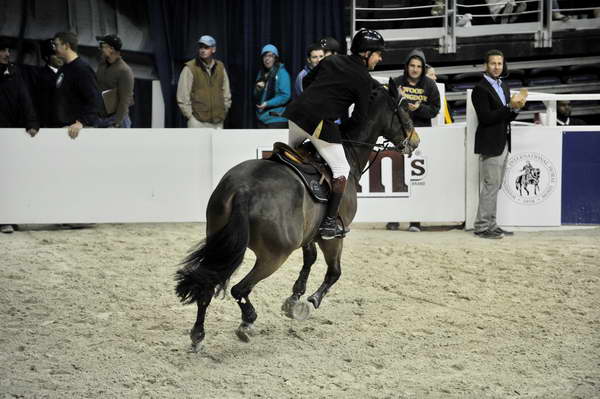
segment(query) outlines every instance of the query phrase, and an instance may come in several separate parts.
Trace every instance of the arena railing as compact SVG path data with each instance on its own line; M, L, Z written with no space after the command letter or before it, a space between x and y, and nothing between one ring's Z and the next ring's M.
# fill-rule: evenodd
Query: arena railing
M519 13L513 13L493 14L489 13L488 5L497 5L501 3L468 5L460 0L443 0L443 12L437 15L410 17L388 17L392 13L413 11L417 13L428 9L432 10L439 6L435 4L407 7L367 7L357 6L357 1L360 5L362 0L351 0L351 36L361 27L376 29L381 33L386 41L409 41L429 39L438 39L440 53L455 53L457 48L457 38L464 37L478 37L498 35L531 34L535 47L552 47L552 33L557 31L575 29L598 29L600 18L557 20L553 20L553 12L559 12L578 13L592 11L600 8L584 7L563 9L559 10L552 7L552 0L519 0L519 2L527 5L527 9ZM438 26L422 28L378 28L383 24L407 24L414 21L430 21L439 22ZM485 20L516 17L520 19L524 16L529 16L534 21L526 22L514 22L495 24L489 24Z

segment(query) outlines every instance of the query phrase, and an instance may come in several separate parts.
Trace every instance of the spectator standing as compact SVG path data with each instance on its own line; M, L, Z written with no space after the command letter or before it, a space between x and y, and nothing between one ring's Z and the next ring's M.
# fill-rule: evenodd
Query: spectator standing
M27 133L32 137L36 135L39 129L39 122L30 96L26 86L19 74L16 65L10 62L10 46L7 40L2 39L0 42L0 127L7 128L20 128L25 127Z
M440 99L441 105L444 115L444 122L445 124L449 124L453 123L449 110L447 101L445 97L442 99ZM426 76L430 78L432 80L437 83L437 78L436 71L434 67L428 64L426 66ZM439 89L438 92L439 94Z
M40 46L41 56L46 65L38 68L35 86L35 98L36 111L39 118L41 127L51 128L62 127L58 122L55 110L56 96L56 84L58 75L57 72L63 65L63 60L58 57L55 53L52 39L48 39L41 42Z
M36 135L39 129L39 125L32 102L25 84L17 72L16 66L10 62L10 43L5 39L0 39L0 128L20 128L25 127L27 133L32 137ZM13 233L16 226L8 224L2 224L0 227L0 232L5 233Z
M326 57L332 55L336 55L341 52L341 47L339 43L335 38L331 37L323 37L319 42L320 45L322 49L323 47L324 53L324 57Z
M197 45L197 52L196 57L186 63L180 75L177 91L177 102L182 113L187 120L188 128L222 128L232 103L229 78L223 62L215 59L216 47L216 40L207 34L199 38Z
M262 63L261 68L257 76L254 91L254 96L256 107L256 113L259 128L275 129L288 127L287 119L283 117L286 105L291 100L291 87L290 76L282 63L280 62L278 49L273 44L266 44L261 51L261 57Z
M129 114L129 108L133 103L134 76L131 69L121 56L122 42L118 35L111 34L104 36L97 36L96 38L99 42L102 60L98 65L96 73L99 88L103 94L106 116L101 119L99 127L131 128L131 120Z
M434 81L426 76L425 71L426 61L423 51L416 49L409 53L406 60L404 74L402 77L396 78L396 82L401 91L401 93L415 127L431 127L431 120L440 112L440 98L438 89Z
M53 41L56 55L64 61L64 65L59 69L57 80L56 105L57 119L61 126L67 126L69 135L73 140L77 137L81 128L97 126L102 105L102 99L94 72L87 62L83 61L78 54L78 38L76 34L71 32L59 32L54 36Z
M324 57L324 49L320 45L316 44L311 44L307 50L307 55L306 64L300 72L295 80L294 93L296 97L300 95L303 90L302 83L303 79Z
M402 95L403 101L413 122L415 127L430 127L432 118L436 117L440 110L440 96L435 81L426 76L425 72L426 60L423 52L419 49L414 49L408 54L405 65L404 73L403 77L395 78ZM410 222L408 230L412 232L420 232L421 229L420 222ZM396 222L391 222L386 225L386 229L391 230L398 230L400 224Z
M501 229L496 223L497 196L504 177L508 154L511 150L510 122L516 118L518 112L525 104L525 97L519 93L511 98L508 86L501 79L505 66L503 53L498 50L491 50L486 53L485 62L485 72L482 78L474 88L472 94L472 100L478 119L478 124L475 137L475 153L479 155L479 163L480 189L478 209L474 227L476 236L488 239L499 239L514 233Z

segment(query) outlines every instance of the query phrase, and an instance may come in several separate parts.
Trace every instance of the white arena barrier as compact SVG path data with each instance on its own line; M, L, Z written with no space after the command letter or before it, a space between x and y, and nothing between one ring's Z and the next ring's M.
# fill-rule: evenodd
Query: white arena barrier
M169 222L205 221L205 210L209 196L221 177L229 168L242 161L262 157L263 151L271 150L273 142L287 140L287 130L142 129L83 129L75 140L69 139L65 129L43 129L32 139L22 129L3 129L0 133L2 192L0 199L0 224L59 223ZM405 161L401 154L388 152L360 179L364 190L360 195L357 221L464 221L464 128L460 127L419 128L422 143L413 157ZM399 163L402 170L392 169L392 157ZM404 173L405 162L410 173Z
M229 168L245 160L262 158L275 141L287 141L287 130L141 129L83 129L75 141L69 138L65 129L43 129L32 139L21 129L1 129L0 134L0 188L0 224L171 222L206 221L206 206L212 190ZM365 222L457 222L466 221L467 228L472 227L478 200L478 158L473 152L477 119L468 94L467 123L417 129L421 137L421 144L410 159L392 151L385 151L361 178L356 221ZM501 225L526 226L555 226L561 223L562 136L570 131L600 132L600 126L555 127L551 126L514 126L513 131L513 146L504 186L499 195L498 220ZM540 169L539 192L534 196L516 192L513 183L528 159ZM581 99L576 95L534 94L529 97L545 101L548 107L547 122L555 122L555 101L559 99ZM585 95L588 100L600 95Z

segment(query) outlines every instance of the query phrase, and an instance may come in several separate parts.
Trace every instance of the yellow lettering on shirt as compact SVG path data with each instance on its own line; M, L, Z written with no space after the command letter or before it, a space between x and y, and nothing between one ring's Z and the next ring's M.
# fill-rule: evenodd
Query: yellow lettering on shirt
M402 86L403 97L412 102L413 101L427 102L428 98L428 96L424 95L424 89L422 88L410 86Z

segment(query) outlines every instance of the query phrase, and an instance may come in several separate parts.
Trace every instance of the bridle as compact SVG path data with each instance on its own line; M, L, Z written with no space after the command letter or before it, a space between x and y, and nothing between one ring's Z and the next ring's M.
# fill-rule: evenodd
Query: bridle
M406 155L411 155L414 149L410 144L412 138L415 132L414 127L401 143L402 148L396 150L399 151ZM402 118L400 114L400 107L405 97L401 97L395 106L393 110L393 114L390 123L390 131L393 125L394 117L397 117L400 125L404 131L405 128L402 122Z
M393 142L386 138L385 137L383 143L368 143L354 140L344 139L340 140L345 143L362 146L367 146L378 149L374 158L368 164L366 168L361 171L360 176L367 172L376 161L382 152L388 150L400 152L406 155L411 155L414 149L410 144L410 140L411 140L415 131L412 129L402 142L400 148L394 145ZM400 98L398 102L396 102L392 108L392 116L390 119L390 126L389 130L391 131L394 123L394 119L396 116L401 127L404 130L400 113L400 106L404 98ZM354 160L358 165L358 157L352 145L350 147ZM388 92L385 93L391 97Z

